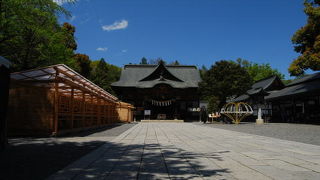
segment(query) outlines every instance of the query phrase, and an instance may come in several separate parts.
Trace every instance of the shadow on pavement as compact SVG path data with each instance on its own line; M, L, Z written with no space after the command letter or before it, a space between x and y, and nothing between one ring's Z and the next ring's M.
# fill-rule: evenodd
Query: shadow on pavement
M34 180L39 179L43 179L47 177L51 174L65 167L82 156L102 145L104 142L100 141L82 142L61 142L57 141L53 138L49 138L46 140L37 140L31 139L17 140L16 138L15 142L9 144L8 148L4 151L0 153L0 170L1 168L0 178L5 180L10 179L32 179Z
M95 151L95 155L90 154L79 161L69 166L63 170L50 177L50 179L58 179L62 178L71 179L95 179L99 178L106 179L163 179L167 178L174 179L190 179L198 177L208 177L212 178L224 176L224 177L228 176L229 170L225 168L215 168L208 164L204 164L198 159L209 159L223 161L223 160L219 154L224 152L218 152L207 154L201 154L189 152L183 150L172 146L161 146L161 153L159 148L159 144L132 144L128 145L124 144L107 143L100 149L104 149L100 152Z

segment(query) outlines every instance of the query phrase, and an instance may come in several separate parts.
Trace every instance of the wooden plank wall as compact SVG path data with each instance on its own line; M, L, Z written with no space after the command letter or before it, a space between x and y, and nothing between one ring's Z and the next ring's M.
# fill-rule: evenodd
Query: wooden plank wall
M11 81L10 89L9 94L8 117L8 132L10 136L19 135L29 135L48 134L52 131L52 127L53 113L52 114L53 106L53 95L48 87L42 87L32 86L21 83L15 81Z

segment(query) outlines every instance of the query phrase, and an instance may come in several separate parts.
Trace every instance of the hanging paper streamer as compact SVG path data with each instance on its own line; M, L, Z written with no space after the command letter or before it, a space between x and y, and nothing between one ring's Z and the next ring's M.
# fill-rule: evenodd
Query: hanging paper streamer
M155 100L151 100L151 104L155 106L170 106L172 104L172 100L160 101Z

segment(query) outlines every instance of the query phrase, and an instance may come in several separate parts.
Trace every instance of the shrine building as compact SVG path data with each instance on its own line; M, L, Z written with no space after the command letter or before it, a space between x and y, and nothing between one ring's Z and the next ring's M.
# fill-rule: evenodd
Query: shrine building
M113 89L115 90L121 100L132 104L136 107L135 116L137 120L146 119L162 119L166 120L175 119L180 119L188 121L199 119L199 103L198 84L201 80L199 71L196 66L176 65L166 65L161 60L158 65L125 65L121 74L120 80L112 84Z

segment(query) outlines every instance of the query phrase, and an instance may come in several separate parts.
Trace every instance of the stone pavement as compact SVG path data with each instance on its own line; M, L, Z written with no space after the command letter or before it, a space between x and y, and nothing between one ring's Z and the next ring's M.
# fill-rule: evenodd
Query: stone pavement
M255 180L264 179L278 179L282 180L291 179L320 179L320 146L313 145L261 136L215 128L189 123L139 123L111 141L107 141L105 145L75 162L64 169L49 177L49 179L247 179L251 179Z

